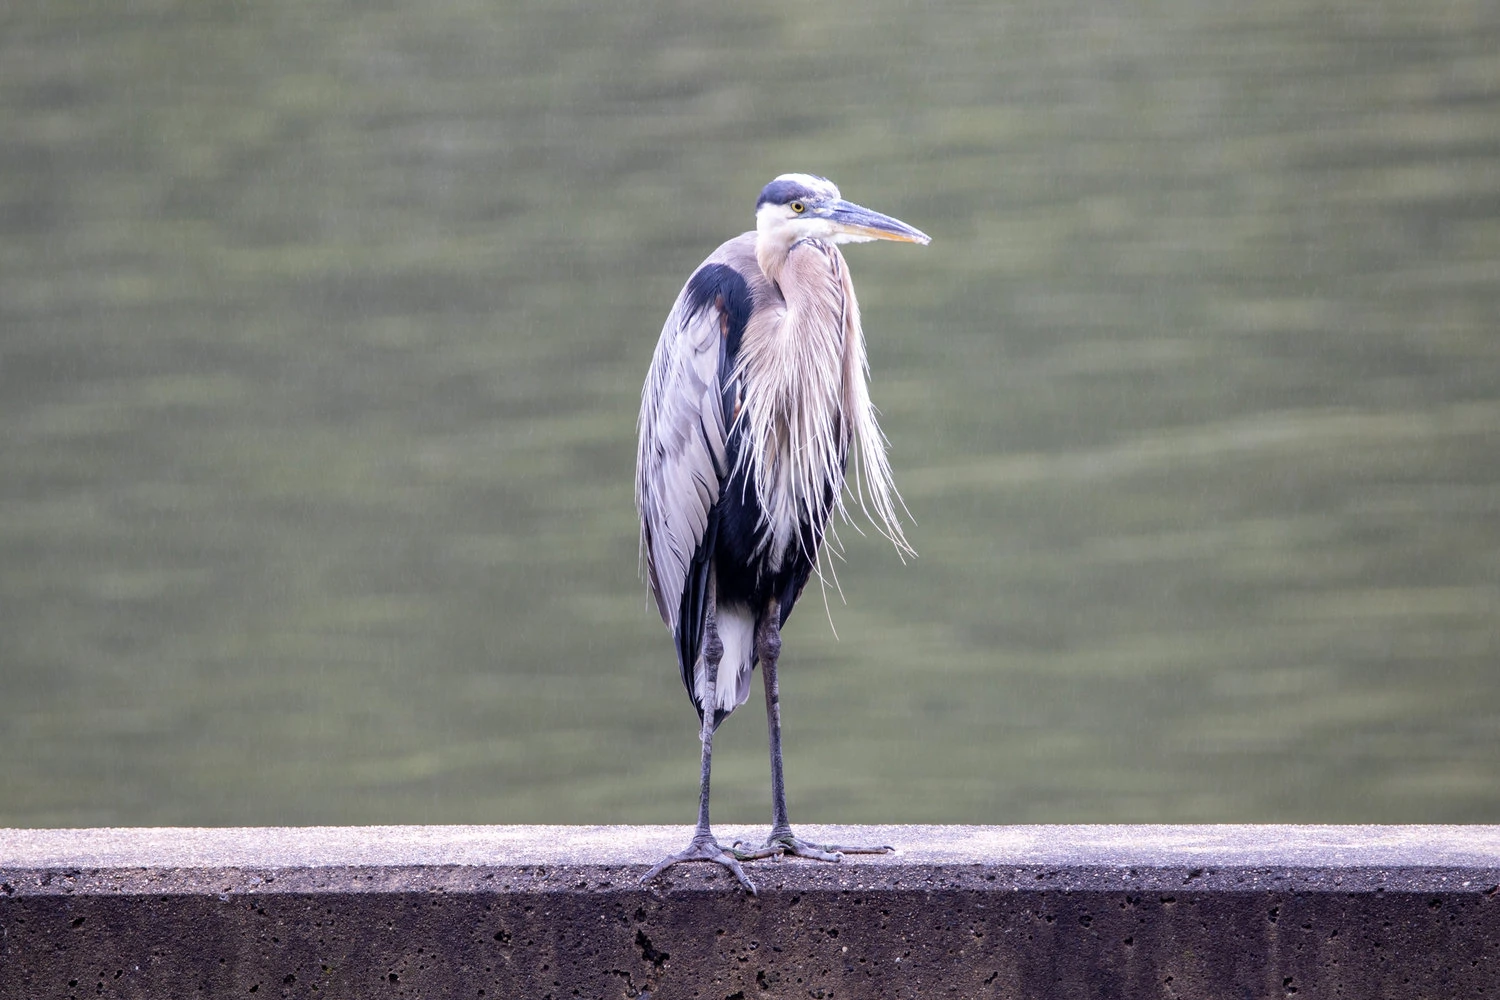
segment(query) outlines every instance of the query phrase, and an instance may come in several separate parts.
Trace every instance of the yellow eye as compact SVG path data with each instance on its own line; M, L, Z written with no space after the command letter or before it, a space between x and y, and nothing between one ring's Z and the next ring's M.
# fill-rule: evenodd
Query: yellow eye
M802 201L792 201L789 206L794 213L801 214L804 212L806 207Z

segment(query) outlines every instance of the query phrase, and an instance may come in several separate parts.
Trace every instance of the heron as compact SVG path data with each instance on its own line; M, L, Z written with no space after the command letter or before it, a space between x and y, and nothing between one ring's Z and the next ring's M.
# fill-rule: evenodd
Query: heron
M868 389L868 363L856 295L839 244L882 240L928 245L930 237L901 221L845 200L831 180L806 173L786 173L765 185L755 206L756 228L722 244L691 274L667 317L643 388L637 459L636 495L644 572L662 620L673 635L681 678L700 720L701 760L698 821L689 847L651 867L642 882L681 862L700 861L724 865L751 894L756 892L740 862L781 855L836 862L848 853L885 853L891 848L810 844L795 836L788 820L783 775L778 667L782 628L814 571L834 515L847 518L846 492L902 555L911 553L899 520L900 502ZM748 698L756 664L760 664L766 701L771 774L772 828L764 846L720 845L711 831L709 811L712 740L718 725ZM846 491L846 472L852 454L855 482Z

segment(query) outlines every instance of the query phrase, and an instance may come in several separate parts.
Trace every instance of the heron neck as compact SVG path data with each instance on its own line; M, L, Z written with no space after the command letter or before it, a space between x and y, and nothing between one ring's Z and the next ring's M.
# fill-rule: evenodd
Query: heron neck
M779 278L788 257L789 251L796 241L785 234L776 234L762 230L757 233L755 248L757 261L766 278L773 283L779 284Z

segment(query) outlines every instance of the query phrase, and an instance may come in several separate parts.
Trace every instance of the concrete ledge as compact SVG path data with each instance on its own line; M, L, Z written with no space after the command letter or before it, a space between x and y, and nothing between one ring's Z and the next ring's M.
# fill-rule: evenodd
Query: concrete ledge
M262 829L0 830L0 997L641 997L1151 997L1460 997L1500 995L1500 827L1147 826L1143 827L806 827L798 832L812 840L894 843L900 853L843 862L766 861L747 866L761 893L749 897L714 865L678 866L647 888L636 881L649 864L686 844L688 829L675 827L425 827ZM763 838L764 828L719 828L721 841Z

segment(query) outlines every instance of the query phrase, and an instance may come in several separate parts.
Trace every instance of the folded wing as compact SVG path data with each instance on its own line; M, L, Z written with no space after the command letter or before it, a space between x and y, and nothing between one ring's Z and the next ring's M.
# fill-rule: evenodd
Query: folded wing
M641 551L649 583L661 617L675 637L684 684L697 705L693 672L701 646L708 577L718 528L717 502L729 473L726 443L732 412L726 412L725 386L753 303L745 278L717 252L692 275L666 320L643 392L639 429L636 500L641 522Z

